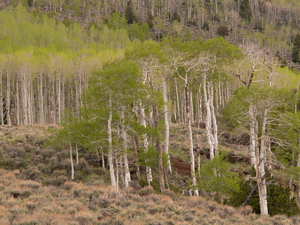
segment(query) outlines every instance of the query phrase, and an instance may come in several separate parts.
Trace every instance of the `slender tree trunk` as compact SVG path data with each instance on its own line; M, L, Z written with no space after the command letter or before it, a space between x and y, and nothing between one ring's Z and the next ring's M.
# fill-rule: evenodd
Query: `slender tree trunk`
M172 170L169 155L169 124L168 113L167 102L167 98L165 76L162 79L163 85L163 89L164 107L164 119L166 131L165 136L165 142L164 149L165 153L167 156L168 157L167 162L167 171L168 173L172 173Z
M109 154L108 158L109 164L110 174L112 186L116 186L116 182L114 170L113 159L112 141L112 132L111 128L112 118L112 110L111 95L109 98L109 108L110 112L108 122L108 136L109 150Z
M249 152L251 160L251 163L257 171L257 162L255 154L255 148L256 150L255 141L255 121L253 109L253 105L250 105L249 108L250 126L250 139Z
M118 157L115 153L116 168L116 183L117 191L119 191L119 166Z
M123 143L123 152L124 150L123 156L125 172L125 186L128 187L131 180L131 178L129 168L127 154L128 145L127 142L128 142L127 138L127 134L126 130L124 126L124 120L125 120L124 116L124 112L122 110L121 114L121 118L123 121L122 129Z
M76 165L79 166L79 157L77 143L76 146Z
M144 108L140 102L141 118L141 120L142 126L146 127L145 111ZM148 185L150 186L151 180L152 182L152 176L151 167L146 166L146 173ZM148 150L148 142L147 135L145 134L143 134L144 144L144 151L147 152Z
M189 97L188 80L186 74L185 79L185 88L186 112L186 120L188 133L189 147L189 151L191 167L192 185L195 186L197 185L195 170L195 163L193 147L193 140L191 123L190 116L190 112L189 105L190 107ZM199 195L197 188L195 191L195 195Z
M57 80L57 86L56 84L57 90L57 98L58 104L57 102L58 106L58 121L56 122L60 123L61 121L61 80L60 80L61 78L59 73Z
M297 194L298 200L298 204L300 204L300 181L298 181ZM300 153L298 153L297 166L298 167L300 167ZM300 137L298 140L298 146L300 146Z
M192 90L190 93L190 113L191 123L194 123L194 112L193 101Z
M160 192L164 192L165 191L164 180L164 175L163 160L162 155L163 157L163 149L160 141L160 137L158 135L156 138L156 146L158 153L158 173L159 188ZM157 129L158 125L158 121L159 117L158 108L157 106L154 106L155 116L155 120L154 125Z
M2 92L3 86L3 78L2 74L3 76L1 69L0 71L0 113L1 121L1 125L4 125L4 121L3 106L3 90Z
M175 77L175 88L176 92L177 106L178 117L178 121L179 123L183 121L181 119L180 106L179 100L178 89L176 79Z
M7 70L7 87L6 102L6 115L7 123L10 127L11 126L11 122L10 109L10 72L11 71Z
M213 84L209 85L211 86L211 95L210 100L211 114L213 125L214 136L213 137L214 148L216 157L220 156L219 155L218 144L218 127L215 114L215 111L213 103L213 92L214 94L213 88Z
M263 118L262 131L261 143L260 154L260 174L262 178L265 174L265 152L266 134L265 136L266 131L267 115L268 111L269 110L265 109ZM261 182L261 187L263 196L263 200L264 204L263 205L264 209L263 211L268 213L267 204L267 193L266 182L264 178Z
M104 170L105 168L105 161L103 151L101 151L102 167Z
M74 168L73 161L72 150L72 146L70 141L70 154L71 168L71 180L74 180Z
M267 204L267 200L264 195L263 188L260 171L260 166L257 166L256 173L257 182L259 195L260 208L261 214L268 214ZM260 161L258 142L258 122L255 118L254 125L255 123L255 148L256 162L259 163Z
M215 104L216 108L215 106L216 110L215 109L216 112L216 116L219 116L219 106L218 91L218 84L220 82L215 83Z
M43 125L45 124L44 117L44 109L43 92L43 82L42 73L40 73L38 85L38 94L39 110L39 123Z
M210 150L210 159L211 161L214 157L214 151L213 138L211 132L211 112L210 103L211 99L208 99L207 95L206 84L206 75L204 76L203 85L203 89L204 99L206 111L206 124L205 122L207 140ZM209 84L208 86L208 95L209 93Z
M137 144L136 139L133 135L132 138L132 140L135 152L136 160L135 164L136 166L136 170L137 180L140 184L140 170L138 162L138 155Z

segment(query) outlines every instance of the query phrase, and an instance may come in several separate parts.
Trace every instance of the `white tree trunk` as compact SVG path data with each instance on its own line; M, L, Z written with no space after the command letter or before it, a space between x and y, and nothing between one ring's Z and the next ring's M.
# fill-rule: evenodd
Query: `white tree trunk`
M206 84L206 77L205 75L203 82L203 92L205 105L206 111L206 131L207 140L210 150L210 159L211 161L214 157L214 148L212 136L211 131L211 118L210 101L212 99L208 99L207 95ZM209 84L208 86L208 91L209 89Z
M190 93L190 115L191 123L194 123L194 112L193 99L192 90Z
M70 141L70 154L71 168L71 180L74 180L74 167L73 163L72 150L72 146Z
M111 128L112 118L112 108L111 97L109 97L109 108L110 112L108 122L108 135L109 151L108 160L109 164L110 174L112 186L116 186L116 182L114 170L113 159L112 141L112 132Z
M190 116L190 112L189 105L190 107L189 97L188 80L186 74L185 79L185 94L186 100L186 120L188 132L189 147L189 151L191 167L192 185L195 186L197 185L195 170L195 162L193 146L193 140L191 122ZM199 195L198 189L196 189L194 193L196 194L194 195Z
M249 106L249 107L250 131L250 139L249 152L251 160L251 163L257 171L257 166L255 152L256 147L255 144L255 121L254 114L253 110L254 110L252 105Z
M10 72L11 71L7 70L7 87L6 102L6 115L7 123L10 127L11 125L10 109Z
M0 113L1 121L1 125L4 125L4 121L3 106L3 92L2 90L3 86L3 82L2 71L0 71ZM17 106L18 108L18 105Z
M264 195L263 190L262 181L260 171L260 166L257 166L256 173L257 182L258 188L259 197L260 207L261 214L268 214L267 205L267 201ZM257 163L261 160L259 160L260 156L259 157L258 139L258 122L255 117L254 119L255 129L255 149L256 161Z
M175 77L175 87L176 93L177 107L178 121L179 123L183 121L181 119L180 106L179 100L178 89L176 79Z
M103 150L101 155L102 159L102 168L105 169L105 164Z
M164 118L166 131L165 138L165 143L164 148L165 154L166 154L168 158L167 163L167 171L170 173L172 173L172 170L169 155L169 121L168 116L167 99L166 86L165 77L162 78L163 85L163 89L164 107Z
M127 139L127 134L126 130L124 126L124 113L122 110L121 114L121 118L123 121L122 129L123 143L123 149L124 151L123 156L125 171L125 186L128 187L131 180L130 172L129 169L127 153L128 146Z
M79 157L77 143L76 146L76 165L79 166Z
M145 111L144 108L140 102L141 118L141 122L142 126L146 127ZM146 167L146 173L148 185L150 186L150 182L152 181L152 175L151 168L147 166ZM143 134L144 144L143 142L144 146L144 151L147 152L148 150L148 142L147 135L145 134Z
M39 110L39 123L43 125L45 124L44 115L44 107L43 94L43 90L42 73L40 73L38 85L38 94Z
M266 130L267 116L268 111L269 110L265 109L263 118L262 131L261 143L260 156L260 163L259 161L260 173L260 174L262 178L265 174L265 144L266 138L265 134ZM262 199L263 205L261 206L263 209L264 214L268 214L267 201L267 191L265 179L264 178L261 182L261 191L263 195L263 201Z
M213 103L213 92L214 94L213 88L213 84L209 85L211 86L211 95L210 100L211 114L213 125L213 129L214 127L213 132L214 130L213 140L214 148L216 157L220 156L219 155L218 148L218 127L215 114L215 109Z

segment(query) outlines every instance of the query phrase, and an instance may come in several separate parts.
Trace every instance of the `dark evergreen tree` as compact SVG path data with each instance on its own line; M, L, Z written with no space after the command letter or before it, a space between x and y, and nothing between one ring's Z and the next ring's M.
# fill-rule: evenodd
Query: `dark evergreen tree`
M240 7L240 16L244 19L248 21L251 19L252 13L251 8L250 10L249 0L243 0Z
M137 17L134 12L132 0L129 0L127 6L125 10L125 16L128 24L133 24L135 21L137 24L138 20Z
M291 197L291 191L289 187L285 188L278 184L277 183L275 177L270 177L272 178L267 178L267 182L272 183L267 186L268 200L268 210L270 215L272 216L280 214L284 214L288 216L288 217L298 215L300 212L300 210L297 204L297 201L295 197ZM240 188L239 192L233 192L231 197L225 200L223 204L230 205L236 207L240 207L246 199L254 186L256 185L256 182L252 180L242 180L240 184ZM259 201L258 190L256 189L252 195L248 203L252 208L254 213L260 214L260 205ZM255 170L253 170L252 177L255 173Z
M294 43L294 45L292 53L292 61L296 63L299 63L300 61L300 54L299 56L300 50L300 34L298 33L295 38L294 41L293 45Z
M220 25L217 30L217 35L224 37L229 35L229 31L228 26L224 25Z

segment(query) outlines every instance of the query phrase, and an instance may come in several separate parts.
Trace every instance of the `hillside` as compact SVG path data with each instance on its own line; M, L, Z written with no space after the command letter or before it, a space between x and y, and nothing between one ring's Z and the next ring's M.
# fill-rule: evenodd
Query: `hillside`
M29 208L24 204L35 190L21 191L21 187L33 182L34 189L44 188L50 191L61 190L63 195L51 195L37 191L44 198L82 198L83 207L93 218L86 223L93 223L99 218L109 224L109 218L115 222L123 213L117 200L120 196L139 195L151 192L163 206L163 198L182 201L183 208L188 197L221 203L220 208L235 209L237 214L245 209L254 220L265 218L271 220L278 217L297 223L300 212L300 115L299 72L293 68L300 63L300 37L297 11L300 7L297 1L232 0L174 1L142 1L138 0L120 1L48 1L1 1L0 20L0 157L3 174L9 174L17 191L10 192L11 186L1 192L6 200L12 196L19 204L14 204L30 219L40 208ZM170 222L197 223L200 211L169 216ZM111 190L115 193L108 211L101 204L96 206L89 205L93 198L93 189L97 189L95 201L99 200L101 193L109 198ZM138 223L146 223L158 213L162 214L163 221L168 210L160 207L140 216ZM19 212L10 215L11 224L18 223ZM54 209L51 213L68 215L67 209ZM88 195L74 193L81 187L92 193ZM250 215L250 205L253 212L267 217ZM137 208L137 204L130 203L129 209ZM76 214L76 207L69 212ZM222 219L221 209L217 217Z
M299 224L300 220L297 216L289 219L285 216L279 215L272 217L253 214L250 206L239 209L222 205L210 200L204 191L201 196L187 197L173 191L166 191L160 195L151 187L141 187L136 181L132 181L129 188L123 188L117 189L107 184L108 175L106 170L101 168L101 163L97 163L91 158L89 153L82 150L79 153L80 157L78 166L75 166L75 181L70 181L70 163L67 150L43 145L49 137L44 126L36 125L15 127L1 127L1 166L5 169L0 170L1 177L0 194L1 203L0 212L0 223L4 225L9 224L21 225L68 224L86 225L91 224L125 224L173 225L178 224ZM173 130L177 133L178 126L173 126ZM184 138L185 135L179 135L177 139ZM170 145L174 145L177 141L172 141ZM179 178L185 175L178 174ZM182 141L183 145L188 142ZM174 186L175 190L179 188Z
M151 0L146 2L138 0L124 1L108 1L104 0L98 1L40 1L33 0L31 1L20 1L26 6L28 10L36 14L45 13L50 17L62 22L67 26L75 22L80 24L83 28L88 29L93 25L100 28L109 24L108 21L114 20L113 13L118 12L125 15L128 21L128 8L132 9L134 20L129 23L129 27L132 22L140 24L145 23L149 24L152 39L158 39L167 35L170 31L177 33L184 38L186 34L190 31L194 39L200 37L204 40L218 36L218 26L227 26L227 33L220 36L226 36L229 42L238 45L249 42L256 42L263 48L267 48L276 56L287 61L289 67L299 69L299 64L292 60L293 41L294 42L300 26L298 15L300 8L299 2L295 0L290 1L286 0L281 1L255 0L211 0L193 1L189 0L171 1L157 1ZM15 1L1 0L0 5L0 9L4 9L11 6L15 7L19 1ZM179 22L180 26L172 23L176 20ZM282 63L286 66L286 61Z

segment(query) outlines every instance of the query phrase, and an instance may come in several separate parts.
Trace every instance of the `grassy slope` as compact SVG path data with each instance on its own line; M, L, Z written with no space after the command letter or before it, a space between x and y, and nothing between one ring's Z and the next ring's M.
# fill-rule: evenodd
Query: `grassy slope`
M47 138L45 127L37 125L29 125L27 126L14 127L0 126L0 159L2 168L0 172L0 224L81 224L170 224L291 224L300 222L297 218L289 219L284 216L264 217L252 214L250 208L236 209L218 204L200 197L188 197L168 191L164 194L158 194L150 187L142 188L134 181L130 188L117 190L107 185L109 178L107 171L101 168L90 154L81 150L79 164L75 169L76 182L69 181L70 175L70 162L68 158L68 150L42 146ZM188 152L184 150L187 143L185 128L181 125L173 125L171 135L171 154L188 160ZM204 141L204 130L201 130L202 147L206 148ZM246 168L241 163L232 167L240 166L242 170ZM202 156L202 162L205 163L205 156Z

